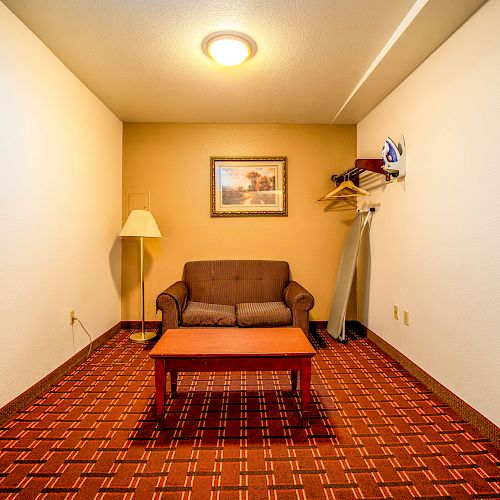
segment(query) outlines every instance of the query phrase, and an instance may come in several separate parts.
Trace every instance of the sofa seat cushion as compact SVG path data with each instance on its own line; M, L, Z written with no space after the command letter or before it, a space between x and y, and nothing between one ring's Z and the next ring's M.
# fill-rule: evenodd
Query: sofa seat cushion
M182 325L191 327L202 326L236 326L235 306L233 306L190 301L182 314Z
M282 302L263 302L259 303L240 303L236 305L236 318L238 326L243 327L283 326L292 324L292 311Z

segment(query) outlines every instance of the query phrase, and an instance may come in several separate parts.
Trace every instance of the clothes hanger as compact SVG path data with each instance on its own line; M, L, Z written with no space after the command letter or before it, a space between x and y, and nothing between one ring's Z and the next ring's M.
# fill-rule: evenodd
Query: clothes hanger
M362 196L367 196L371 194L369 192L357 186L350 180L349 175L346 181L344 175L343 181L332 191L323 197L318 201L330 200L336 198L344 198ZM347 193L343 191L348 190Z
M371 194L369 192L355 185L351 180L347 180L342 182L339 187L338 191L331 196L336 197L367 196ZM345 190L350 190L346 194Z

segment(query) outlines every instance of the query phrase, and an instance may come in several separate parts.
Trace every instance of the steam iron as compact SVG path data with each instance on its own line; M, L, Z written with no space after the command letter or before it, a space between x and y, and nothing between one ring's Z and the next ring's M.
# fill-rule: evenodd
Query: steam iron
M402 135L397 146L389 136L386 140L382 149L382 159L384 162L383 168L385 172L395 179L404 177L406 173L406 151L404 139Z

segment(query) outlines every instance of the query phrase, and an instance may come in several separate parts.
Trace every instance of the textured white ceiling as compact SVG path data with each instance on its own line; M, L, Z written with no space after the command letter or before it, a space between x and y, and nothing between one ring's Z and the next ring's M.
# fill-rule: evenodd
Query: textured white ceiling
M485 0L306 0L2 0L54 53L58 58L122 120L128 122L266 123L330 123L337 117L336 123L354 123L369 111ZM426 24L414 35L415 43L403 45L403 60L412 62L403 71L389 72L387 79L378 77L376 92L365 92L371 83L367 71L413 7L416 20L425 4L445 5L440 12L441 19L427 19L428 24L439 24L447 18L447 11L464 10L423 53L419 49L418 36L425 36ZM241 31L253 37L259 47L255 57L238 67L228 68L217 65L203 54L200 43L207 34L223 30ZM350 113L350 100L356 105ZM353 93L361 80L361 88Z

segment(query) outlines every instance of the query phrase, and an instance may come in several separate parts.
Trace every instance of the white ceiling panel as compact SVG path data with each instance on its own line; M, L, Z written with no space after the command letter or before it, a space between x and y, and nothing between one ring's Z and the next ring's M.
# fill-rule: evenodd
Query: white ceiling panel
M59 59L122 120L128 122L261 123L329 123L337 117L336 122L353 123L369 111L460 24L482 4L485 0L452 0L467 6L433 43L422 52L416 43L403 45L403 50L412 51L413 65L396 75L388 75L381 90L379 80L376 92L366 92L366 85L373 85L367 72L416 3L418 11L430 2L449 4L450 0L300 0L2 0L52 51ZM256 56L240 66L231 68L219 66L205 56L201 49L201 42L206 35L221 30L241 31L251 36L259 45ZM453 3L441 9L438 15L446 17L447 9L453 9ZM355 110L349 108L352 98Z

